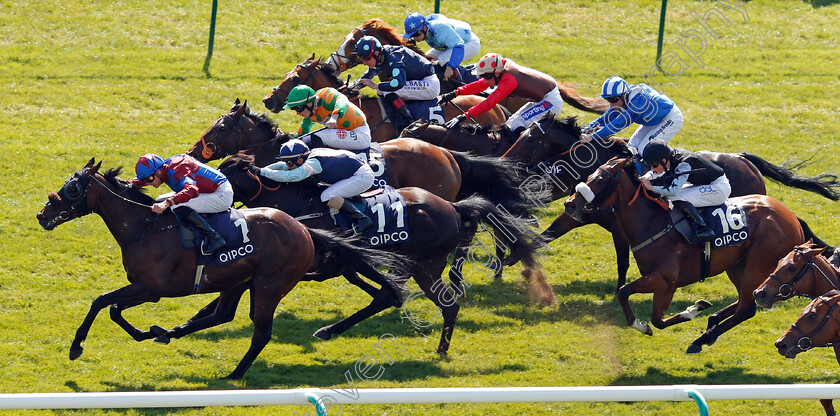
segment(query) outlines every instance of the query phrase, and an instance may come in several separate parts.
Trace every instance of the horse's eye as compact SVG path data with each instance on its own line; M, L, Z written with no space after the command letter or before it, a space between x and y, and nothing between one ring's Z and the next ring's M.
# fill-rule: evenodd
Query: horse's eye
M221 123L223 124L220 124L219 129L220 131L225 132L227 129L227 125L225 123Z
M797 268L796 265L790 264L792 265L788 265L787 268L788 272L792 272L791 273L795 272Z
M817 313L813 312L810 312L808 315L808 319L814 321L818 319L818 317Z

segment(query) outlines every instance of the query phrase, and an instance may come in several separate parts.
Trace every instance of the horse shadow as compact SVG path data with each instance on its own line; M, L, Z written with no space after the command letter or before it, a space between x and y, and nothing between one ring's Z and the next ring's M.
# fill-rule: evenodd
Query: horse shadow
M654 367L648 367L644 375L632 376L622 376L615 379L611 384L616 386L647 385L673 385L690 384L705 385L728 384L794 384L803 382L801 378L793 376L780 376L764 373L756 373L754 368L736 367L709 371L701 375L681 376L670 374ZM827 374L811 382L832 383L836 379L832 376Z
M809 4L814 8L826 7L835 4L840 3L840 0L804 0L805 2Z

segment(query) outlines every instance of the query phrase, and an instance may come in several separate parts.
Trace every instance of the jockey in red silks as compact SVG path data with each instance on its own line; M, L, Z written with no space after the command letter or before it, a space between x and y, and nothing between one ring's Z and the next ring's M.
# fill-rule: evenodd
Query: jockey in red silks
M188 155L182 154L163 159L156 154L147 154L140 157L135 167L136 177L128 182L140 187L151 185L158 189L165 182L174 192L163 194L151 208L156 213L161 213L169 207L182 220L193 224L205 237L201 245L202 254L208 255L225 246L227 242L198 213L216 213L228 210L233 202L233 189L224 174Z
M438 104L450 101L459 95L477 94L490 87L497 87L484 101L472 107L463 114L456 117L447 122L447 128L453 127L468 117L474 117L491 109L503 99L509 96L531 100L511 116L503 126L517 136L526 128L547 113L557 114L562 110L563 102L556 81L551 76L536 70L519 65L509 59L504 59L501 55L494 53L483 55L473 72L483 78L460 87L453 91L442 95L439 99Z

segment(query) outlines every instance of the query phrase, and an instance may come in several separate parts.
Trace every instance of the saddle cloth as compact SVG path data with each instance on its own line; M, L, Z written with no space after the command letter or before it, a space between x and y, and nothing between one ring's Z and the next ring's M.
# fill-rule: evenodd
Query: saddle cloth
M203 236L191 223L181 223L181 230L182 242L185 248L195 248L198 253L197 265L214 266L222 265L254 254L257 250L248 237L248 228L244 216L240 210L232 208L224 212L211 214L200 214L224 239L227 245L223 248L208 256L202 255L200 249Z
M744 214L738 206L728 200L723 204L717 206L697 208L705 223L715 232L715 239L711 241L711 248L718 248L738 243L749 239L748 225ZM671 209L670 214L671 220L675 227L687 241L691 241L696 234L697 225L688 219L682 211Z
M380 194L367 198L355 197L349 200L374 222L364 235L370 246L384 246L408 241L410 237L406 219L405 199L393 188L387 185ZM334 215L335 223L344 230L352 230L353 221L351 217L340 212Z
M436 99L427 100L405 101L407 107L412 116L416 119L420 119L424 121L436 121L441 124L445 122L444 111L441 106L436 105ZM396 120L398 124L397 129L398 133L402 131L411 121L405 122L394 107L383 100L381 103L386 115L387 119L392 122Z

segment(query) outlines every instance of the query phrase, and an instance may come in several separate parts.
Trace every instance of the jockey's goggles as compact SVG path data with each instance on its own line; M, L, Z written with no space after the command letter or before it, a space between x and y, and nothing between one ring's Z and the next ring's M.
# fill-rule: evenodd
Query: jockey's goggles
M619 101L622 97L620 96L615 96L611 97L607 97L604 99L610 103L615 103Z
M649 162L648 165L652 168L657 168L659 166L659 162L655 162Z
M150 184L154 182L155 176L155 174L153 174L141 180L144 182Z
M481 74L480 77L486 80L492 79L495 75L494 73L483 73L485 74Z
M301 106L290 107L291 110L295 112L300 112L306 109L306 105L299 105Z

